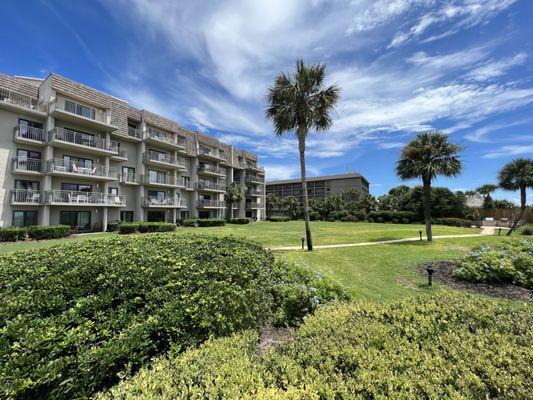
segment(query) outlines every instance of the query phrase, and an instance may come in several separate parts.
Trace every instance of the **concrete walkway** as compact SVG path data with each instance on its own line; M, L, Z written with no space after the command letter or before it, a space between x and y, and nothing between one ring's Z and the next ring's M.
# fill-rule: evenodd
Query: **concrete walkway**
M314 249L322 249L337 248L350 247L369 246L374 245L389 244L420 241L420 237L414 237L412 238L408 238L391 240L371 242L352 243L344 244L323 245L313 246ZM485 233L483 231L479 234L448 235L433 236L434 239L461 238L475 237L479 237L489 235L493 235L493 231L490 233ZM285 246L281 247L271 247L268 249L275 251L293 251L298 250L302 251L301 246Z

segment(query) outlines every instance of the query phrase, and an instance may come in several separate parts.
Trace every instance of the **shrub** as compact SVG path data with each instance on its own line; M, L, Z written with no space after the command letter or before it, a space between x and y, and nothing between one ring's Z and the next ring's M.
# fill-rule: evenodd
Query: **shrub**
M358 218L357 217L352 215L349 215L344 217L340 220L343 222L358 222Z
M105 229L109 232L115 232L119 230L119 226L121 223L121 221L117 220L115 221L109 222L107 225L107 229Z
M175 231L176 227L176 223L162 222L142 222L138 224L138 228L139 233L160 232L168 232Z
M176 222L178 226L187 227L196 227L198 219L196 218L186 218L188 219L177 220Z
M529 236L533 235L533 224L527 224L517 229L516 234L521 235Z
M248 331L225 338L210 340L198 348L154 362L153 366L144 368L134 377L123 381L108 393L99 395L98 399L155 398L162 400L179 399L411 399L530 399L531 379L531 360L533 313L527 304L518 306L467 295L438 294L432 297L422 297L391 303L358 303L325 307L307 319L289 342L258 357L258 334Z
M118 233L121 234L132 234L137 232L138 231L139 223L121 223L118 228Z
M250 223L250 219L248 218L230 218L228 222L231 224L248 224Z
M210 218L208 219L197 219L197 223L199 227L207 227L220 226L224 226L225 224L225 220L223 219L214 218Z
M271 216L267 218L268 221L275 222L286 222L290 221L290 218L287 216Z
M443 225L461 227L471 227L473 223L473 221L467 219L455 218L437 218L433 219L432 224L439 225Z
M27 228L28 236L35 240L39 240L54 239L63 238L69 236L70 232L70 226L66 225L58 225L54 226L31 226Z
M12 242L24 240L26 239L27 232L27 228L11 227L8 227L4 228L0 228L0 241L3 242Z
M381 211L371 211L368 215L368 219L377 222L391 222L398 223L404 219L408 220L408 223L413 222L419 222L419 219L417 213L409 211L394 211L385 210Z
M273 256L258 244L230 237L196 236L184 238L177 235L156 234L148 236L118 237L74 243L0 256L0 278L1 286L0 319L1 338L0 345L0 398L54 399L67 398L86 398L96 391L115 383L118 374L128 366L135 370L154 356L172 347L176 352L200 342L211 336L226 335L240 329L254 327L271 317L275 277L272 270Z
M494 282L511 283L529 288L533 288L533 241L526 239L520 240L512 240L494 244L484 244L477 247L466 255L459 266L454 269L453 273L457 278L469 281L478 282Z

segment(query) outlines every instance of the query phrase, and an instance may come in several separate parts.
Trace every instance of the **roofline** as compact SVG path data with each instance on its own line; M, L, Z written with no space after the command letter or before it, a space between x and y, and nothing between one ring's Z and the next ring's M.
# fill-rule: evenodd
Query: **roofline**
M345 179L360 178L368 183L368 181L362 174L358 173L351 173L349 174L338 174L322 176L310 177L307 178L306 181L339 180ZM301 182L301 178L295 178L297 179L292 179L272 181L267 181L266 184L267 185L284 184L297 183Z

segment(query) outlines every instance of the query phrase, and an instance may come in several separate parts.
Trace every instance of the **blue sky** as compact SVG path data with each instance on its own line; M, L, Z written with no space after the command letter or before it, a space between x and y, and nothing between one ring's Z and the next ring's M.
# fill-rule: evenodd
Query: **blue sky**
M295 136L275 137L264 115L266 89L279 71L293 71L296 58L327 64L329 81L338 83L343 91L334 118L334 124L330 132L309 135L307 163L310 175L360 171L372 183L371 192L377 196L400 183L393 171L401 146L421 130L438 128L449 134L452 140L463 145L464 173L456 179L439 179L434 183L462 191L495 181L499 167L515 157L533 157L533 23L533 0L335 0L203 1L199 0L23 1L6 1L0 3L0 36L5 39L0 46L0 73L42 77L53 71L173 119L185 127L210 133L225 141L258 153L270 179L300 176ZM495 197L517 201L519 194L498 192Z

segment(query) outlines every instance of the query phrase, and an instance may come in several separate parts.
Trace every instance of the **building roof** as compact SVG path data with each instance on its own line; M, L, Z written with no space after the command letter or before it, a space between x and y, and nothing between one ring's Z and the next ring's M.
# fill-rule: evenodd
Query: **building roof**
M309 177L306 179L308 182L312 181L333 180L346 179L357 178L361 178L366 181L366 179L359 173L349 173L347 174L341 174L321 176L313 177ZM269 181L265 183L268 185L297 183L301 182L301 179L289 179L285 180Z

